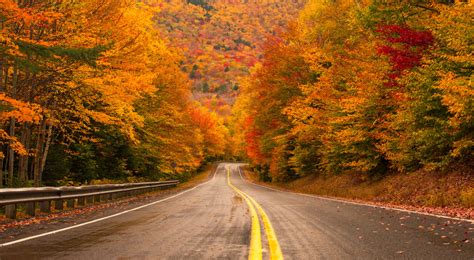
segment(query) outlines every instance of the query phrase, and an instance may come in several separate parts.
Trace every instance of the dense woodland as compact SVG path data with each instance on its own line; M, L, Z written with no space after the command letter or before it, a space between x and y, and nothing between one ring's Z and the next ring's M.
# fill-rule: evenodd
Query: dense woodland
M474 142L473 72L474 66L474 7L471 1L444 1L410 0L399 1L357 0L334 1L311 0L285 34L267 40L263 61L254 67L251 75L242 82L241 93L233 110L242 150L250 159L264 180L284 181L311 174L331 175L353 172L377 177L392 172L410 172L422 168L433 171L440 171L455 163L472 165Z
M297 16L298 12L304 5L304 1L232 1L170 0L159 3L159 11L155 17L158 28L171 40L170 44L182 50L185 59L181 65L182 72L186 72L193 83L194 98L211 110L216 112L221 116L226 117L231 114L231 109L240 87L240 78L248 75L249 69L257 63L262 58L264 42L267 37L277 35L285 31L289 21Z
M179 67L182 60L181 51L167 45L168 40L157 30L153 21L157 6L129 0L88 0L80 1L0 0L0 118L1 122L0 139L2 146L0 153L0 185L13 186L56 184L86 183L96 179L117 179L122 180L158 179L189 175L201 166L207 159L220 156L224 153L226 131L220 119L192 99L191 83Z
M138 1L134 0L0 0L0 185L9 187L83 184L100 181L134 181L189 177L207 162L217 159L236 158L248 160L264 181L284 181L315 174L331 175L354 172L370 176L382 176L391 172L411 172L421 168L438 171L454 164L472 164L474 148L473 95L474 7L471 1L385 0L248 1L158 0Z

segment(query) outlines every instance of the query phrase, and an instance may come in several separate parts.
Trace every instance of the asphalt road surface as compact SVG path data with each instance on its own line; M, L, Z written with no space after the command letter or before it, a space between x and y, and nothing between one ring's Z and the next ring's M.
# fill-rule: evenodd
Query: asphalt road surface
M395 210L390 210L273 190L246 182L241 178L238 164L220 164L213 178L196 188L131 212L54 234L0 247L0 259L208 259L267 259L271 258L302 259L474 259L474 223Z

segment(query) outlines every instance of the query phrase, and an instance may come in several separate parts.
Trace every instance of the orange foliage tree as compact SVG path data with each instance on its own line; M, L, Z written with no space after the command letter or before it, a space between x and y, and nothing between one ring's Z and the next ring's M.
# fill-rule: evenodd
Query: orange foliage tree
M132 0L38 1L24 1L0 0L0 116L2 149L0 153L0 185L16 186L21 185L41 185L43 179L71 178L81 181L89 181L93 178L146 176L142 172L155 173L154 178L161 178L161 173L193 171L200 166L204 159L205 144L200 136L200 125L193 123L190 113L194 107L191 101L190 83L179 69L182 58L179 53L168 45L166 40L156 28L152 17L157 12L156 4ZM156 152L147 157L140 153L150 152L151 142L157 139L165 140L158 145L160 151L166 151L160 158ZM161 126L169 128L156 132L153 140L144 138L145 130ZM116 160L117 174L107 174L107 162ZM149 171L142 171L141 165L151 165L153 161L161 161ZM6 183L2 178L6 172L8 177ZM63 175L54 177L61 170ZM157 125L153 120L157 120L161 123ZM101 158L106 154L111 158ZM172 163L170 157L178 162Z

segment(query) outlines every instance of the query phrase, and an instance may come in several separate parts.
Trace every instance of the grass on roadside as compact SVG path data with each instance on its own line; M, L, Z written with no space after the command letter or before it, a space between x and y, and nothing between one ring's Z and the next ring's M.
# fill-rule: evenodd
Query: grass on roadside
M203 170L185 182L182 183L177 186L184 189L192 187L204 182L211 177L211 176L214 172L216 166L214 164L210 164L205 166Z

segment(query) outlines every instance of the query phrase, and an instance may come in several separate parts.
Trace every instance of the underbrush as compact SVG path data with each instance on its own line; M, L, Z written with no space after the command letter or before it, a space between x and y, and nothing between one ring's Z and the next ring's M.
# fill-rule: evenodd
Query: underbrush
M318 195L377 202L422 207L441 207L474 208L474 170L468 166L457 166L446 172L433 172L421 170L407 174L403 173L392 174L376 180L367 178L367 176L355 173L327 176L309 176L285 183L272 183L281 188L298 192ZM255 173L246 175L254 181L257 181L258 177Z

